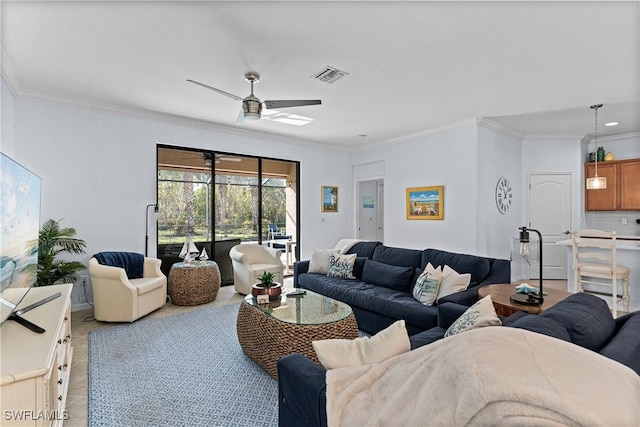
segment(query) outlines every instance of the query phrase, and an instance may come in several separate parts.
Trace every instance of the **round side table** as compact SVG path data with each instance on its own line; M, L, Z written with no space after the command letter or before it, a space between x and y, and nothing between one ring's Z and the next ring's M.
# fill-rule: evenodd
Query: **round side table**
M168 279L168 292L172 303L176 305L187 306L203 304L210 302L216 299L221 283L220 272L217 263L210 261L195 261L190 263L179 262L172 265Z

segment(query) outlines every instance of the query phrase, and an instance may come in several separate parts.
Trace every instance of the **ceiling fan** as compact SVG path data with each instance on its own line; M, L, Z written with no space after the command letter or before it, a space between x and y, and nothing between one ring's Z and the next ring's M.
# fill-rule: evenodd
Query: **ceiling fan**
M239 157L231 156L227 156L220 154L215 154L213 158L215 164L217 164L221 161L239 162L243 160ZM211 167L211 165L212 157L210 153L206 152L202 153L203 159L207 167Z
M261 118L262 108L262 103L268 109L277 109L302 106L317 105L321 104L321 100L265 100L264 102L254 96L253 89L254 84L259 82L260 77L257 73L251 72L244 75L245 79L251 84L251 94L244 98L232 94L196 81L189 79L187 81L211 90L231 98L235 100L242 101L242 108L237 123L244 119L253 120L257 120Z

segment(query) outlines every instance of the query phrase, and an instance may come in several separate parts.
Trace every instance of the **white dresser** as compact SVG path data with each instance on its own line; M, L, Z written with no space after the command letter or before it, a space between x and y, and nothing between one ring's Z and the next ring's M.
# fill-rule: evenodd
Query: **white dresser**
M70 284L31 288L20 307L25 307L58 292L63 295L26 313L22 317L45 329L44 333L38 334L13 321L6 321L0 329L1 408L0 425L15 426L60 426L68 416L65 408L72 357L71 336L70 297L72 288Z

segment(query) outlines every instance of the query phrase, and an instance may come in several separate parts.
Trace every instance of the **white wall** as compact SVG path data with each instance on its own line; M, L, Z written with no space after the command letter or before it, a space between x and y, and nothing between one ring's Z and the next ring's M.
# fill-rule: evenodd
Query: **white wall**
M476 253L498 258L509 259L510 253L510 239L518 236L518 227L524 225L521 221L522 211L526 197L522 184L523 178L520 161L522 148L521 139L514 136L509 136L478 125L477 182L476 190L477 194L476 237ZM503 215L497 208L495 197L495 192L498 181L501 177L507 178L512 186L513 201L509 210Z
M15 103L15 99L10 90L3 79L0 79L0 151L12 158L15 157Z
M490 130L479 128L474 120L465 124L400 142L353 153L351 162L354 170L354 180L364 176L363 169L373 174L384 173L385 209L385 245L421 249L430 248L508 258L508 237L503 236L517 229L520 211L517 200L512 212L505 217L496 210L494 199L495 184L500 176L509 176L517 186L520 182L520 144L516 138L502 135ZM405 211L406 187L444 185L444 220L407 220ZM368 166L382 163L385 167L372 170Z
M179 146L201 148L300 161L301 182L300 193L301 258L309 258L312 247L333 247L338 240L351 235L352 185L349 154L332 150L227 133L217 130L165 123L158 120L126 116L40 102L15 100L15 148L13 157L43 178L41 221L64 218L63 225L75 227L79 237L87 241L87 255L76 258L86 264L93 253L106 250L120 250L144 252L145 207L156 201L156 144L161 143ZM320 185L336 185L340 187L340 212L320 215ZM150 255L155 254L155 243L150 241Z
M581 138L576 136L571 138L550 137L546 138L525 138L522 145L522 163L523 189L527 182L527 176L531 173L568 173L572 174L571 225L571 229L583 228L582 224L584 217L584 199L582 181L586 153L584 144L581 142ZM522 205L522 223L526 224L527 216L526 198Z

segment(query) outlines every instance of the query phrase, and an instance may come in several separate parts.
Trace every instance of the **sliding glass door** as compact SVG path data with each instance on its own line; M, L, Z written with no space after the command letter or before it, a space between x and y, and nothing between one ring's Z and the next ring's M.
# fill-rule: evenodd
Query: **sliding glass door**
M283 261L290 271L297 254L296 242L298 235L298 204L297 185L299 173L299 162L279 160L202 150L163 146L158 146L158 255L163 261L163 269L167 274L172 264L181 260L178 256L185 241L192 239L199 251L205 250L210 258L217 262L221 270L223 284L231 284L233 280L230 261L228 254L231 247L242 242L268 245L284 250Z

